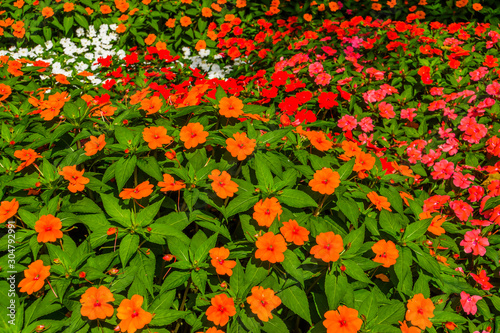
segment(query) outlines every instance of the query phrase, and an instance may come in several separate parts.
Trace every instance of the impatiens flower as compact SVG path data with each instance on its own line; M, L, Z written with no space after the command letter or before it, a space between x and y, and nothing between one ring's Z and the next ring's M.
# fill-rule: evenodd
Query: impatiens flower
M168 144L172 142L173 138L167 135L167 130L163 126L154 127L144 128L143 133L143 139L147 142L150 149L155 149L161 147L165 144Z
M353 171L358 172L368 171L372 169L375 164L375 158L371 154L360 151L356 156L355 163L354 168L353 166Z
M486 270L481 270L481 272L477 275L473 273L469 274L472 276L476 283L480 284L482 289L487 291L488 290L489 290L494 287L493 286L489 281L490 278L486 275Z
M98 151L100 151L104 148L106 144L105 139L105 134L101 134L99 137L91 136L90 137L90 141L88 141L85 145L86 156L91 156L95 155Z
M28 270L27 268L24 272L25 279L21 280L18 286L20 288L19 292L27 292L29 296L34 292L38 291L42 288L44 284L44 280L50 275L50 266L44 266L42 260L37 260L28 266Z
M143 99L141 102L141 106L139 109L145 110L147 112L146 115L150 115L156 113L160 110L163 105L163 103L159 96L154 96L150 99Z
M76 165L72 166L67 166L62 169L63 170L58 173L64 177L64 179L69 181L68 190L73 193L80 192L85 189L85 184L89 183L89 179L83 176L85 170L80 171L76 170Z
M271 231L257 238L256 244L257 250L254 257L263 261L269 261L270 263L283 262L284 260L284 253L287 249L286 242L281 234L275 235Z
M60 229L62 228L62 223L60 219L55 217L50 214L41 216L39 220L35 224L35 231L38 232L37 241L45 243L48 242L54 242L58 239L63 237L63 233Z
M454 166L453 162L448 162L447 160L443 159L435 164L434 166L434 170L431 174L434 180L443 179L447 179L451 178L454 172Z
M473 208L468 204L460 200L450 201L450 208L454 210L455 214L459 219L461 221L467 221L473 212Z
M100 286L99 288L93 287L88 288L85 292L81 297L80 302L82 305L81 311L81 315L87 317L91 320L100 319L104 319L113 315L114 309L112 305L107 303L115 300L112 293L108 288L104 286Z
M226 148L232 156L237 158L240 162L253 153L254 149L256 145L256 139L249 139L245 133L234 133L233 138L229 138L225 141L227 146Z
M231 180L231 176L225 171L214 170L213 170L211 174L207 177L212 180L213 180L212 185L211 183L212 188L216 193L219 198L225 199L228 197L233 197L238 190L238 184Z
M440 226L446 221L446 215L436 215L432 220L427 230L428 231L433 234L437 236L441 236L440 235L445 233L445 229Z
M349 115L345 115L339 120L338 125L343 131L350 131L354 130L357 126L357 121L355 117Z
M279 228L282 235L283 235L287 242L292 242L296 245L300 246L304 244L304 242L308 241L308 236L310 232L305 228L298 225L297 221L293 220L289 220L288 222L283 222L283 227Z
M373 203L380 212L383 208L389 211L393 211L390 208L390 204L387 199L386 197L380 196L375 192L374 191L367 194L368 199Z
M35 162L36 158L42 158L42 156L37 153L32 149L21 149L23 150L18 150L14 152L14 156L24 162L16 169L16 173Z
M419 293L419 294L414 295L414 297L408 301L407 310L405 318L406 320L411 322L411 324L418 327L423 330L427 327L432 327L432 322L428 319L434 317L433 310L434 312L435 307L431 299L424 298L423 294Z
M316 171L313 179L309 181L309 186L311 186L312 190L320 193L321 194L326 194L330 195L334 193L335 189L340 185L340 176L337 171L333 171L329 168L325 168Z
M180 135L180 140L184 142L184 145L186 149L194 148L200 144L206 142L206 139L209 133L203 130L205 128L199 123L189 123L189 124L181 128Z
M143 301L143 297L139 295L133 295L131 299L124 299L120 304L117 310L117 318L122 321L118 324L122 332L135 333L138 329L142 329L146 325L150 323L152 319L152 314L148 312L141 308Z
M214 248L209 251L209 254L211 258L211 264L215 267L217 274L221 275L225 275L232 276L232 270L236 265L236 261L232 260L224 260L229 257L230 251L223 247L218 248Z
M144 181L136 187L134 188L124 188L119 195L120 198L125 199L131 199L129 198L137 199L141 199L150 195L153 191L153 185L148 182L150 181Z
M251 289L252 295L247 298L247 303L250 304L250 308L253 313L256 314L261 321L267 322L268 320L273 318L271 311L277 307L281 304L281 300L277 295L276 297L273 290L269 288L264 289L264 288L260 286L256 286Z
M463 291L460 293L461 298L460 302L465 313L475 315L477 311L477 307L476 303L480 300L482 299L482 297L477 295L472 296Z
M333 146L333 142L328 140L327 139L325 135L326 134L321 131L309 131L311 132L307 132L307 136L313 146L320 151L326 151L330 150Z
M399 256L399 252L396 248L396 245L391 241L380 240L372 246L372 251L377 255L372 261L383 264L383 267L387 268L395 264L396 260Z
M219 111L221 115L228 118L233 117L238 117L242 115L243 113L243 102L235 96L230 96L232 97L223 97L219 102Z
M158 182L158 186L162 187L161 188L160 191L164 192L173 191L177 191L186 187L186 186L182 180L176 181L174 179L171 175L167 174L163 174L163 182Z
M11 200L13 201L2 201L0 204L0 223L4 223L7 221L17 213L19 206L19 202L17 202L15 198Z
M409 328L405 320L402 324L402 322L399 322L401 331L401 333L419 333L422 331L417 327L413 327L415 326L410 327Z
M327 311L325 314L325 319L322 324L327 328L327 333L357 333L361 328L363 322L358 316L358 310L350 308L344 305L340 305L335 311L333 310Z
M280 204L278 201L278 199L273 197L274 198L267 198L263 201L262 199L254 205L254 210L253 217L257 222L259 226L270 227L277 215L279 217L283 212Z
M233 299L229 297L225 294L215 295L211 300L211 306L207 309L206 314L208 320L213 322L215 325L222 326L226 325L229 320L229 317L234 316L236 312Z
M460 246L464 246L464 251L467 253L471 253L471 251L473 255L478 255L483 256L486 254L486 250L485 246L489 246L489 240L485 237L480 237L481 229L469 231L464 235L464 240L461 241Z
M326 262L337 261L340 257L340 253L344 250L342 237L339 235L337 235L330 231L331 232L321 233L316 237L316 245L311 248L310 252L316 259L320 259Z

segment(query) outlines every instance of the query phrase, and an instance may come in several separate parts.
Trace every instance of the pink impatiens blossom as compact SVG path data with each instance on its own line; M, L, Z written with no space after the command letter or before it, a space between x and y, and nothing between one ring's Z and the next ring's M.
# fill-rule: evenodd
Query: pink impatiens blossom
M414 108L408 108L406 109L402 109L401 112L401 116L400 114L401 119L407 119L411 121L417 116L417 113L415 111L418 109Z
M380 112L380 116L384 118L389 119L394 118L395 114L394 109L392 104L384 102L381 102L378 106Z
M355 129L357 125L357 121L355 117L349 115L345 115L339 120L338 125L343 131L351 131Z
M434 170L431 174L434 180L443 179L450 179L453 174L454 170L454 166L453 162L450 162L445 159L444 159L434 164Z
M453 184L457 187L464 189L467 189L472 183L475 177L470 174L465 174L465 175L459 172L455 172L453 175Z
M497 81L494 82L490 84L486 87L486 92L491 95L496 97L500 97L500 85Z
M483 298L482 297L477 295L472 296L462 291L460 295L461 295L461 299L460 301L463 309L466 314L470 314L475 315L477 311L477 307L476 303L480 300Z
M364 117L359 123L360 126L362 131L365 132L369 132L373 131L374 128L372 120L370 117Z
M477 228L477 230L468 231L464 236L464 240L461 241L460 246L464 246L464 250L467 254L472 252L473 255L477 255L484 256L486 252L485 246L489 246L489 242L487 238L480 236L481 230Z
M468 204L460 200L456 200L451 202L450 203L450 208L454 209L455 214L459 219L461 221L467 221L472 213L473 212L473 208Z
M316 84L320 85L325 86L329 84L332 76L327 73L321 73L316 77L315 82Z

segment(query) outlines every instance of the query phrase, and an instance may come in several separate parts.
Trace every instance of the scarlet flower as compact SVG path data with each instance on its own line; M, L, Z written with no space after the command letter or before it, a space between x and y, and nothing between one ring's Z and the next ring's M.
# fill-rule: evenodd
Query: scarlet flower
M335 189L340 185L340 176L337 171L333 171L329 168L324 167L324 168L315 172L313 179L309 181L309 186L311 186L312 190L320 193L321 194L326 194L330 195L334 193Z
M227 118L234 117L238 117L243 114L243 102L235 96L230 96L232 97L223 97L219 102L219 111L221 115L227 117Z
M67 179L70 183L68 186L68 190L73 193L79 192L84 190L85 184L89 183L89 179L83 176L84 170L80 171L76 171L76 165L73 166L67 166L62 169L63 170L58 173L63 176L66 181Z
M480 300L483 298L482 297L476 295L472 296L462 291L460 295L462 297L461 298L460 302L465 313L475 315L477 311L477 307L476 303Z
M238 184L231 180L231 176L225 171L214 170L213 170L211 174L207 177L212 180L213 180L212 185L211 183L212 188L216 193L219 198L225 199L228 197L233 197L238 190Z
M399 252L396 248L395 244L391 241L380 240L372 246L372 251L377 255L372 261L383 264L383 267L387 268L395 264L396 260L399 256Z
M331 232L321 233L316 237L316 241L317 245L313 246L310 252L316 259L320 259L326 262L336 261L340 258L340 254L344 249L343 245L343 241L341 235L337 235L330 231Z
M44 284L44 280L50 275L50 266L44 266L42 260L37 260L28 266L28 270L27 268L24 272L25 279L21 280L18 286L20 288L20 292L27 292L29 296L34 292L38 291L42 288Z
M261 321L267 322L268 320L273 318L271 311L277 307L281 304L281 299L275 295L274 291L270 288L265 289L260 286L254 286L251 291L252 295L247 298L247 303L250 304L250 308L253 313L256 314Z
M363 321L358 317L358 311L354 309L348 307L344 305L340 305L335 311L331 310L325 313L325 319L322 324L327 328L327 333L357 333L360 329L362 325Z
M482 289L487 291L488 290L489 290L494 287L493 286L489 281L490 278L486 276L486 270L481 270L479 274L480 275L477 275L473 273L469 274L472 276L476 283L480 284Z
M236 158L240 161L244 160L247 157L252 154L256 145L256 140L248 138L246 133L235 133L232 138L226 139L226 143L227 147L226 148L231 155Z
M229 317L236 315L236 310L234 304L234 300L225 294L215 295L211 300L211 306L206 310L207 319L213 322L215 325L222 326L226 325L229 320Z
M119 195L120 198L125 199L131 199L129 198L137 199L141 199L150 195L153 191L153 185L148 182L150 181L144 181L136 187L134 188L124 188Z
M35 162L36 158L42 158L42 156L37 153L32 149L21 149L23 150L18 150L14 152L14 156L22 161L25 161L16 169L16 173Z
M484 256L486 252L485 246L488 246L489 244L488 238L480 236L481 230L477 228L477 230L468 231L464 236L464 240L461 241L460 246L464 246L464 250L467 254L472 252L473 255L477 255Z
M310 232L304 227L298 225L297 220L290 220L287 222L283 222L283 227L279 228L282 235L283 235L287 242L292 242L296 245L300 246L304 244L304 242L308 241L308 236Z
M19 207L19 202L17 202L15 198L11 200L13 201L2 201L0 204L0 223L4 223L9 219L14 216L17 212Z
M146 325L150 323L152 319L152 314L142 309L141 307L143 303L143 297L139 295L133 295L131 299L124 299L120 304L117 310L117 318L121 320L119 325L121 332L125 332L134 333L136 330L141 329Z
M382 211L380 210L385 209L389 211L393 211L390 208L390 204L387 199L386 197L380 196L375 192L374 191L367 194L368 200L369 198L373 205L374 204L379 211Z
M281 262L284 261L284 257L283 253L287 250L287 246L285 240L281 234L276 235L272 232L268 232L257 239L256 244L257 248L258 248L255 254L255 257L263 261L268 261L271 263Z
M115 300L112 293L108 288L104 286L100 286L99 288L93 287L88 288L85 292L81 297L80 302L82 305L81 311L81 315L87 317L91 320L100 319L104 319L113 315L114 309L112 305L107 303Z
M277 215L279 217L283 212L280 204L277 198L266 198L265 201L261 200L254 205L254 210L253 217L257 222L259 226L263 226L270 227Z
M85 151L86 151L85 155L87 156L91 156L95 155L98 151L100 151L104 148L106 144L105 139L105 134L101 134L99 137L91 136L90 137L90 141L85 144Z
M432 322L428 319L434 317L433 310L434 312L435 307L431 299L425 299L422 293L418 294L414 295L414 297L408 301L408 309L406 313L405 319L411 322L411 324L418 327L423 330L427 327L432 327Z
M158 186L162 187L160 191L164 192L173 191L177 191L186 187L186 186L182 180L176 181L174 179L171 175L167 174L163 174L163 182L158 182Z
M163 126L154 127L144 128L143 133L143 139L147 142L150 149L155 149L160 147L164 144L168 144L172 142L173 138L167 135L167 130Z
M61 220L50 214L41 216L39 220L35 224L35 231L38 232L37 241L46 243L47 242L54 242L58 239L63 237L63 233L61 232L62 224Z
M224 247L216 248L210 249L209 254L211 258L211 264L215 267L217 274L221 275L225 275L232 276L232 270L236 265L236 261L232 260L224 260L229 257L230 251Z
M206 142L206 139L209 133L203 130L204 128L202 124L198 123L189 123L189 124L181 128L180 135L180 140L184 142L184 145L186 149L194 148L200 144Z

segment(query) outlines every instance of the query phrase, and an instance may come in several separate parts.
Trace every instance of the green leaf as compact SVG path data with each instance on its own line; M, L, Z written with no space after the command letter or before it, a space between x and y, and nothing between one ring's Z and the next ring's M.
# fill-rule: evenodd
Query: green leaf
M263 327L262 328L265 332L270 333L278 333L276 332L283 333L289 333L289 331L285 323L276 315L274 315L273 318L268 321L263 323Z
M149 324L151 326L165 326L185 317L188 313L187 311L170 310L162 309L154 316Z
M401 228L401 224L399 222L396 218L394 214L384 209L380 212L379 222L382 229L390 233L391 235L396 236L399 232Z
M162 198L162 199L150 205L149 205L140 211L137 215L137 222L142 226L146 226L150 224L158 213L164 200L164 198Z
M191 275L189 271L171 271L167 276L164 281L162 285L160 293L176 288L182 285L188 280Z
M404 293L408 295L412 292L413 282L411 270L411 266L413 261L412 256L411 250L406 247L402 247L399 251L399 256L394 267L394 271L398 279L397 289Z
M139 246L139 236L136 234L127 234L121 241L120 243L119 250L120 259L122 263L122 264L124 268L131 257L137 250Z
M158 181L163 181L163 176L159 165L157 161L154 157L150 156L148 157L141 157L141 158L137 160L137 166L144 172Z
M362 225L361 227L349 233L344 239L344 244L349 247L345 254L353 254L357 252L363 243L364 242L365 232L365 225Z
M500 205L500 196L496 196L498 197L493 197L488 199L485 204L483 211L486 211L490 209L493 209Z
M341 181L342 180L346 180L351 174L352 173L355 162L355 160L354 158L350 158L352 159L342 165L337 171L339 173Z
M398 322L403 320L406 311L406 307L402 302L396 301L392 301L392 304L388 305L381 306L378 311L378 315L374 321L377 324L386 324L390 325L393 324L397 324Z
M242 265L241 264L238 259L237 261L236 259L237 264L236 265L233 269L233 273L230 278L230 287L233 292L238 296L236 297L242 297L245 285L245 276Z
M218 235L219 234L215 233L205 241L201 244L199 246L196 250L195 252L194 259L200 263L205 261L207 256L208 256L210 250L215 247Z
M312 324L309 307L309 303L306 295L304 290L296 286L293 286L286 289L277 295L281 298L284 305L309 323Z
M278 130L270 131L258 138L258 141L262 143L267 143L272 144L279 141L288 134L291 130L291 128L286 128L288 129L282 129Z
M86 29L88 29L89 25L86 19L82 16L78 14L75 14L75 20L78 25Z
M305 192L293 189L283 189L277 199L282 203L294 208L317 207L317 203L307 194Z
M436 259L434 258L423 250L416 244L412 243L408 243L407 246L414 252L418 265L425 270L433 275L438 279L441 279L441 269Z
M255 259L251 259L246 265L245 276L245 287L246 285L245 292L242 294L244 295L248 294L253 287L256 286L265 279L268 273L266 268L263 267L261 262Z
M340 199L337 204L337 205L343 214L356 226L358 225L358 220L360 213L359 208L355 201L354 200L350 198L345 198L347 199Z
M356 280L367 283L372 284L374 284L366 275L361 267L355 262L351 260L345 260L341 263L346 267L345 273Z
M230 201L226 208L226 218L228 218L235 215L246 211L251 208L259 201L259 197L251 195L238 195L238 196Z
M274 182L273 177L269 168L267 165L266 160L262 154L263 153L256 153L255 155L254 162L255 174L259 185L263 187L263 190L270 191L273 187Z
M118 191L122 191L123 187L132 175L136 167L137 160L137 156L133 155L128 158L122 158L117 162L115 174L115 178L118 189Z
M335 309L339 306L342 295L345 290L343 283L347 281L346 279L339 279L333 274L326 274L325 279L325 288L328 305L330 309Z
M281 263L286 273L290 275L294 278L303 286L304 286L304 277L303 270L300 268L301 262L293 251L292 251L288 249L284 252L284 257L285 257L284 261Z
M130 210L121 208L120 204L119 199L111 195L102 193L100 194L104 208L107 214L111 216L115 221L126 227L131 226L131 214Z
M165 292L159 295L148 308L148 312L153 313L159 313L163 308L163 311L169 309L172 305L175 298L176 294L175 290L171 290L167 292Z
M463 324L467 322L467 319L460 315L456 313L448 311L444 311L436 310L433 312L434 316L434 317L429 320L433 323L441 323L452 322L456 324Z
M374 319L377 314L378 310L378 303L373 293L370 293L368 297L364 299L359 309L360 314L364 315L366 319L366 322L369 322Z
M431 223L432 219L426 219L424 220L420 220L416 222L409 224L406 229L403 237L403 241L406 242L410 242L416 240L422 236L427 232L427 230Z

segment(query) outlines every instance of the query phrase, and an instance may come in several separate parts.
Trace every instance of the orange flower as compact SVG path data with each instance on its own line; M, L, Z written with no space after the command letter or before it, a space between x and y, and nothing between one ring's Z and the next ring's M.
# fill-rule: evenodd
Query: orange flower
M57 218L50 214L41 216L39 220L35 224L35 231L38 232L37 241L45 243L48 242L54 242L58 239L63 237L63 233L61 232L62 224L61 219Z
M85 142L85 146L86 156L91 156L95 155L98 151L100 151L104 148L106 144L105 139L105 134L101 134L98 138L94 136L90 136L90 141L86 143Z
M224 260L229 257L230 251L223 247L217 248L217 247L210 250L209 252L211 259L211 264L215 267L217 274L222 275L226 275L231 276L232 274L232 270L236 265L236 261L230 260Z
M272 232L267 232L267 233L258 238L256 242L256 247L258 248L255 254L255 257L263 261L269 261L270 263L283 262L284 260L284 253L287 249L286 243L282 235L276 235Z
M62 169L63 170L58 173L63 176L66 181L67 179L70 183L68 186L68 190L73 193L79 192L84 190L85 184L89 183L89 179L83 176L84 170L80 171L76 171L76 165L73 166L67 166Z
M123 24L119 24L116 30L117 33L122 33L126 31L126 26Z
M206 142L206 139L209 133L203 130L204 128L202 124L198 123L189 123L189 124L181 128L180 135L180 140L184 142L184 145L186 149L194 148L200 144Z
M226 325L229 320L229 317L234 316L236 312L233 299L228 297L226 294L222 294L214 296L211 300L211 306L207 309L206 314L208 320L213 322L215 325L222 326Z
M81 315L87 317L91 320L100 319L104 319L113 315L114 309L112 305L107 303L115 300L112 293L108 288L104 286L100 286L99 288L93 287L88 288L85 292L81 297L80 302L82 305L81 311Z
M176 181L174 179L171 175L167 174L163 174L163 182L158 182L158 186L162 187L160 191L164 192L173 191L177 191L186 187L186 186L182 180Z
M404 323L399 322L401 331L403 333L419 333L422 331L419 328L415 327L408 327L406 321L402 322Z
M432 322L428 319L434 317L433 310L434 312L435 307L431 299L425 299L422 293L418 294L414 295L414 297L408 301L408 309L406 313L405 319L411 322L411 324L418 327L423 330L427 327L432 327Z
M261 321L267 322L268 320L273 318L271 311L277 307L281 304L281 299L275 295L274 291L270 288L265 289L260 286L254 286L251 291L252 295L247 298L247 303L250 304L250 308L253 313L256 314Z
M20 70L22 67L22 63L18 61L14 60L10 60L12 61L8 61L8 67L7 71L14 76L22 76L23 74L24 73Z
M220 12L222 10L221 6L217 5L219 4L213 3L212 2L211 7L212 9L218 12Z
M11 200L13 201L2 201L0 204L0 223L4 223L9 219L14 216L17 212L19 207L19 202L17 202L15 198Z
M67 79L67 77L63 74L58 74L55 76L55 80L60 83L63 84L70 84L70 83Z
M70 12L74 10L74 4L69 2L66 3L65 2L63 6L64 12Z
M267 198L263 201L262 199L254 205L254 210L253 217L257 222L259 226L270 227L277 215L279 217L283 212L280 204L278 201L278 199L273 197L274 198Z
M105 5L101 5L100 8L101 13L104 14L108 14L112 12L111 8L109 7L111 6Z
M145 99L141 101L141 105L140 109L147 111L147 115L153 114L159 111L163 104L162 100L158 96L154 96L150 99Z
M118 10L123 13L128 10L130 6L126 0L115 0L114 3Z
M316 238L316 243L318 244L311 248L310 254L313 254L316 259L321 259L326 262L336 261L340 258L340 254L343 250L343 241L341 236L337 235L330 231L331 232L321 233Z
M480 11L483 7L480 3L474 3L472 6L472 8L476 11Z
M25 161L16 169L16 173L35 162L36 158L42 158L42 156L37 153L32 149L21 149L23 150L18 150L14 152L14 156L22 161Z
M228 197L233 197L238 190L238 184L231 180L231 176L225 171L222 172L216 169L212 171L211 175L208 176L209 179L213 180L212 185L211 183L212 188L221 199L225 199Z
M316 171L312 180L310 180L309 185L313 191L319 192L321 194L326 194L330 195L334 193L335 189L340 185L340 176L337 171L336 173L329 168L324 168Z
M95 11L89 7L86 7L85 10L86 11L88 15L93 15L91 14Z
M180 22L181 26L186 27L192 24L191 18L186 16L183 16L180 20Z
M325 133L321 131L311 131L306 134L312 145L317 149L321 151L327 151L333 147L333 142L330 141L326 139Z
M379 211L382 211L380 210L385 209L389 211L393 211L390 208L390 204L387 199L386 197L380 196L375 192L374 191L367 194L368 200L369 198L373 205L374 204Z
M176 19L174 18L170 18L170 20L169 18L165 24L168 28L173 28L175 27L175 23Z
M218 330L217 327L212 327L208 329L205 333L224 333L222 330ZM198 332L196 333L203 333L205 332L200 332L202 331Z
M329 2L329 7L331 11L336 12L338 10L339 10L340 7L339 6L336 2Z
M172 142L173 138L167 135L166 136L167 130L163 126L154 127L144 128L143 133L143 139L147 142L150 149L155 149L160 147L164 144L168 144Z
M149 93L149 87L136 92L135 94L131 96L130 100L130 104L133 105L135 105L141 102Z
M304 20L308 22L310 22L312 19L312 15L307 13L303 15Z
M44 266L42 260L37 260L28 266L28 270L27 268L24 272L25 279L21 280L18 286L20 288L19 292L27 292L30 296L34 292L38 291L42 288L44 284L44 280L50 275L50 266Z
M377 3L372 3L372 9L376 11L380 11L382 7L382 5Z
M400 191L399 193L401 198L402 198L406 205L409 206L409 204L408 199L413 200L414 200L413 196L405 192Z
M236 3L236 7L238 8L242 8L246 7L246 0L237 0Z
M152 314L142 309L141 307L143 303L143 297L139 295L133 295L131 299L126 299L122 300L117 310L117 318L122 321L118 324L122 332L134 333L136 330L141 329L146 325L150 323L152 319Z
M156 35L154 34L149 34L147 38L143 41L147 44L145 45L152 45L156 39Z
M42 10L42 16L45 16L43 17L48 18L54 15L54 12L52 8L50 7L44 7Z
M14 5L14 6L20 9L22 8L25 3L23 0L18 0L12 4Z
M148 182L150 181L144 181L136 187L134 188L124 188L119 195L120 198L125 199L131 199L129 198L137 199L141 199L150 195L153 191L153 185Z
M8 98L11 94L12 90L10 86L9 85L1 84L0 85L0 102Z
M428 231L437 236L439 236L445 233L445 229L441 226L446 220L447 216L445 215L436 215L432 220L427 230Z
M198 52L199 51L203 49L206 49L207 46L205 41L204 40L200 40L196 43L195 48Z
M396 263L396 260L399 256L399 252L396 248L396 245L391 241L380 240L371 247L372 251L377 255L372 261L383 264L383 267L388 268Z
M331 310L325 313L325 319L322 324L327 328L327 333L357 333L361 328L363 322L358 316L358 311L354 309L348 307L344 305L340 305L335 311Z
M202 7L202 12L201 12L203 17L212 17L212 10L210 8L204 7L203 9Z
M279 228L282 235L283 235L287 242L292 242L296 245L300 246L304 244L304 242L308 241L308 236L310 232L306 228L299 226L296 220L290 220L287 222L283 222L283 227Z
M220 114L228 118L233 117L238 117L243 114L243 102L235 96L230 96L232 97L223 97L219 102L219 110Z
M375 163L375 159L371 154L362 152L360 152L356 155L355 164L353 168L353 171L358 172L368 171L372 169Z
M235 133L232 138L228 138L226 141L227 146L226 149L230 152L232 156L237 158L240 161L244 160L247 157L252 154L256 145L256 140L247 138L247 133Z

